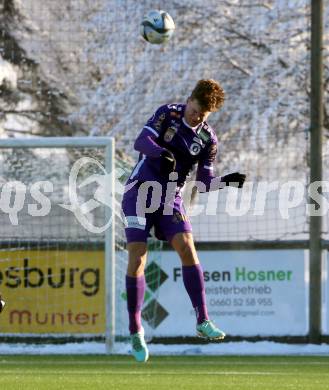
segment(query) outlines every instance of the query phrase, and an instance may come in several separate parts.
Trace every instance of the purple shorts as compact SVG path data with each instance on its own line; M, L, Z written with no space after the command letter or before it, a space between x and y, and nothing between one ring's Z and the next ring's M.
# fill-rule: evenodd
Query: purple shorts
M180 193L176 192L172 197L172 199L169 203L164 201L165 196L163 195L157 204L160 204L156 210L147 212L145 209L150 207L152 196L151 188L142 201L139 190L142 183L137 183L130 189L124 193L122 204L122 208L125 218L126 225L125 230L127 242L146 242L147 238L151 236L150 231L153 226L156 239L170 242L176 233L188 232L192 232L192 227L186 212Z

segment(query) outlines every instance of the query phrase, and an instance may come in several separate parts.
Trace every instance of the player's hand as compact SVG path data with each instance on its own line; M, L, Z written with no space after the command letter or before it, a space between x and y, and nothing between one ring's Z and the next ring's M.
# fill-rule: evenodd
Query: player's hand
M160 171L162 173L166 175L168 175L173 171L175 170L176 166L176 160L173 154L173 153L166 149L164 149L161 154Z
M226 186L232 186L240 188L242 188L246 178L246 175L238 172L233 172L235 173L228 174L224 176L221 178L221 182L225 183Z

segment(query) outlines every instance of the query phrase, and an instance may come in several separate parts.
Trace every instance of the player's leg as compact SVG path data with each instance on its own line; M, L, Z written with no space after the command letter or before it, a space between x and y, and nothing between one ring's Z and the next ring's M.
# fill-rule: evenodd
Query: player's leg
M132 348L132 352L136 360L141 362L147 361L149 353L144 338L144 331L141 322L141 313L144 297L146 285L144 272L147 256L147 240L152 222L150 216L141 216L136 213L136 208L138 197L138 185L125 192L123 198L122 209L126 219L126 226L125 231L127 240L128 260L126 279L127 306L129 318L129 329L131 336Z
M199 262L194 244L192 233L188 232L182 232L180 233L176 233L171 240L171 244L180 257L182 265L182 275L185 288L190 298L197 315L197 323L200 324L205 320L209 319L207 310L203 272L201 264Z
M143 303L145 290L145 284L144 269L147 255L146 250L146 243L149 231L146 218L138 215L136 208L137 208L138 194L138 186L136 185L124 193L122 204L122 210L124 214L126 222L125 232L127 241L128 259L128 264L126 278L127 306L129 315L129 328L131 335L141 331L141 308Z
M194 244L192 233L192 227L183 204L183 201L180 195L176 194L171 212L166 215L162 215L160 219L155 226L156 230L166 237L178 254L182 263L182 272L184 284L197 315L197 321L200 325L203 321L208 320L208 316L206 304L205 292L202 267L199 262Z
M171 244L178 254L182 263L182 272L184 285L190 298L197 315L197 321L199 325L204 321L209 319L208 316L206 304L205 291L202 267L199 262L194 243L192 233L192 227L188 217L180 194L178 193L175 197L172 209L168 209L171 213L161 216L161 220L157 221L155 228L162 233Z
M128 252L128 264L126 278L127 305L129 320L129 330L131 335L132 353L135 358L138 362L146 362L149 356L149 352L144 337L144 330L141 321L141 314L146 285L144 271L147 255L147 249L146 242L137 242L128 242L127 246Z
M144 272L147 255L147 247L145 242L131 242L127 244L128 254L128 265L126 279L127 305L129 318L129 330L131 335L132 349L132 353L138 362L145 362L148 360L149 354L144 335L144 330L141 321L141 314L146 285Z
M127 304L129 316L129 330L131 334L133 334L141 331L142 327L141 322L141 313L144 297L146 285L144 272L147 255L147 246L145 242L131 242L127 244L128 254L128 263L126 279Z
M171 240L171 244L180 257L182 264L182 272L184 285L192 303L193 308L195 309L197 320L197 334L201 337L205 337L211 339L222 339L225 337L225 333L216 327L212 321L210 321L207 310L205 287L202 267L198 259L194 243L193 237L191 232L181 232L174 235Z

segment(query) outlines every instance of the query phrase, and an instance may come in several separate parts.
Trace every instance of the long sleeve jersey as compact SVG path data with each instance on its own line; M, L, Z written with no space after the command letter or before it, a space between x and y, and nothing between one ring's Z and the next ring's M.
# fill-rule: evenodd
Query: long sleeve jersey
M188 175L197 163L197 174L196 181L203 183L199 188L201 192L218 189L220 186L220 177L216 178L213 173L213 166L217 152L217 137L213 129L205 121L194 128L190 127L184 119L185 104L170 104L159 107L153 115L147 122L138 136L134 145L135 149L140 152L139 158L138 162L132 172L129 180L150 181L157 181L161 183L165 183L169 181L160 170L160 162L162 150L166 149L172 152L176 160L176 171L178 175L177 186L181 188L184 184ZM214 183L218 180L218 184Z

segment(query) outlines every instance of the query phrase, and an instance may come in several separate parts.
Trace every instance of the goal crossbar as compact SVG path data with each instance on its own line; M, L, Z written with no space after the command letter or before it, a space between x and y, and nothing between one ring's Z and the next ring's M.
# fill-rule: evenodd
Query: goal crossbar
M29 139L23 138L18 138L0 139L0 148L58 148L73 147L77 148L96 147L111 147L115 140L111 137L37 137Z

